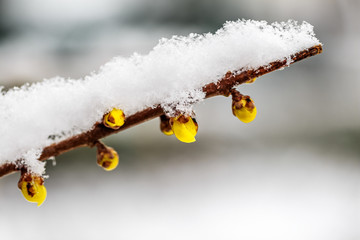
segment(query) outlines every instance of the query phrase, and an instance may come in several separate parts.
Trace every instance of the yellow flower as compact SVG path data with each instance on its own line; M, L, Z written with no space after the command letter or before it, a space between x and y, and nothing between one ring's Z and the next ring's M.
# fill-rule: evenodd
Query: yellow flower
M98 165L102 167L103 169L107 171L111 171L115 169L117 166L119 162L119 157L117 153L114 149L110 147L106 147L106 146L99 142L100 143L96 145L97 147L97 161Z
M38 175L33 175L29 173L26 173L22 175L18 184L18 186L20 189L23 195L27 201L37 203L37 206L40 206L45 200L47 195L47 191L44 185L44 181L42 177Z
M257 110L252 99L248 96L242 96L240 101L233 101L232 108L233 114L240 120L245 123L248 123L254 120L256 116L257 112Z
M173 130L171 128L168 130L162 130L162 131L165 135L170 136L174 134Z
M114 129L118 129L124 124L125 120L125 116L122 110L114 108L114 109L109 112L110 113L105 114L103 119L103 123L106 127Z
M165 135L170 136L174 134L174 133L171 127L170 122L170 118L169 118L165 115L161 115L160 118L160 129Z
M195 137L197 133L198 129L198 125L195 119L194 119L189 116L180 115L178 116L170 119L170 123L173 131L178 140L187 143L195 142L196 141Z
M255 82L257 78L254 78L250 79L247 81L246 82L247 84L254 83Z

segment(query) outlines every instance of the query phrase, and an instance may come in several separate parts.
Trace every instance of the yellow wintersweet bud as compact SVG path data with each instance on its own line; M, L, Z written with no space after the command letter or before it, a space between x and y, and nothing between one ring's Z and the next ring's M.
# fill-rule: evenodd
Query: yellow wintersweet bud
M240 120L245 123L248 123L254 120L256 116L257 112L257 110L252 99L248 96L245 96L241 95L241 100L239 101L233 101L232 108L233 114Z
M174 134L174 133L171 127L170 122L170 118L169 118L165 115L161 115L160 118L160 129L165 135L170 136Z
M196 141L195 137L197 133L198 129L198 125L195 119L190 117L190 116L179 115L179 116L171 118L170 121L171 126L174 133L178 140L187 143L195 142Z
M114 109L109 112L110 113L105 114L103 119L103 123L106 127L114 129L118 129L124 124L125 120L125 116L122 110L114 108Z
M171 129L169 130L162 130L162 131L165 135L170 136L174 134L173 130Z
M109 147L107 147L103 144L99 142L97 144L96 142L97 150L97 161L98 165L102 167L103 169L107 171L111 171L115 169L117 166L119 162L119 157L117 153L113 148Z
M37 203L37 206L40 206L45 200L47 195L47 191L44 185L44 180L41 176L28 173L24 173L21 177L18 183L18 186L21 191L23 195L27 201Z
M255 82L257 78L253 78L251 79L246 82L247 84L254 83Z

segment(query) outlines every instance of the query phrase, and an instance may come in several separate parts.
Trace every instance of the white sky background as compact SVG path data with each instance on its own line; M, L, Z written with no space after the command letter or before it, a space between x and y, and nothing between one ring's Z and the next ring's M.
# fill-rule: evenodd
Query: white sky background
M113 137L109 144L117 148L123 161L116 172L105 173L95 165L95 156L93 151L84 148L85 156L65 155L58 159L56 168L48 167L50 178L46 180L48 199L40 209L24 201L16 186L18 174L0 180L0 229L5 239L62 239L66 238L93 239L235 239L359 239L360 194L359 153L356 149L359 138L360 103L358 95L359 81L357 56L359 52L359 30L354 23L358 21L359 5L357 1L264 1L249 1L242 4L231 0L223 2L229 11L222 11L212 18L227 20L227 15L272 21L293 18L307 21L314 25L317 36L325 45L323 54L296 64L290 68L259 79L255 84L240 88L255 99L259 114L253 125L245 126L231 115L229 99L221 98L208 100L196 109L200 126L196 145L184 145L159 133L156 120ZM63 6L37 1L8 1L13 12L7 12L13 23L24 27L21 37L0 43L0 85L10 85L9 81L18 83L25 79L35 81L56 75L80 77L92 71L115 55L128 55L135 51L145 53L152 48L160 37L210 30L195 23L184 27L177 23L159 24L160 19L150 25L143 22L132 25L121 20L146 5L144 1L123 2L119 1L80 1L76 3L61 0ZM96 34L88 32L65 38L63 33L76 26L85 24L94 26ZM147 9L155 18L172 4L151 0L153 7ZM120 18L120 28L105 22L107 16ZM72 51L67 55L58 55L59 45ZM111 210L104 209L101 201L114 206ZM42 235L27 234L40 227ZM66 18L62 18L62 12L66 12ZM100 8L99 2L107 4ZM113 230L104 232L105 227ZM79 47L81 51L73 51Z

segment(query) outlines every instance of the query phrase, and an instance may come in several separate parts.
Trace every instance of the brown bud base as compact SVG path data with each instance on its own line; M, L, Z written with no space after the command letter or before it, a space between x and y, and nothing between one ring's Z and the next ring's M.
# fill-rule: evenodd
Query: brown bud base
M254 103L248 95L243 95L238 91L234 89L232 89L230 90L232 97L232 112L235 117L236 115L234 111L235 111L235 109L239 110L245 107L247 109L250 111L251 111L255 108L255 104ZM243 99L244 101L242 101ZM245 101L245 105L244 104Z
M26 184L27 192L28 194L33 197L35 193L34 189L33 188L30 183L33 180L37 182L41 185L45 184L44 183L44 179L40 176L36 175L35 176L30 173L26 172L25 172L23 173L22 173L20 178L18 182L18 187L21 191L22 187L22 183L24 182L28 183Z
M97 148L97 164L107 171L110 171L116 168L118 164L119 160L118 154L116 152L113 148L105 146L104 144L99 141L98 141L94 144Z
M170 118L168 117L164 114L160 116L160 128L161 132L162 132L166 135L172 135L173 133L170 123Z

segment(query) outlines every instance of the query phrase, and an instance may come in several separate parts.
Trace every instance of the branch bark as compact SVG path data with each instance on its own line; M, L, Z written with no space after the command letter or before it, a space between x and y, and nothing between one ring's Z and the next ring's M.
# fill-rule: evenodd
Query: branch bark
M160 105L154 108L148 108L127 117L125 123L121 128L114 130L106 127L101 123L96 123L93 128L89 131L51 145L44 148L39 159L40 161L44 161L51 157L56 156L76 148L86 146L92 147L97 140L129 128L160 116L164 113ZM241 69L235 73L230 72L226 73L224 77L216 83L211 83L203 87L202 89L206 94L206 98L208 98L220 95L229 95L230 90L235 86L242 84L251 79L259 77L265 74L282 68L287 66L287 59L272 62L268 65L260 67L256 69L245 70ZM291 56L292 61L291 64L301 60L322 53L322 45L317 45L297 53ZM7 163L0 166L0 177L1 177L10 173L21 170L22 166L18 166L13 163Z

